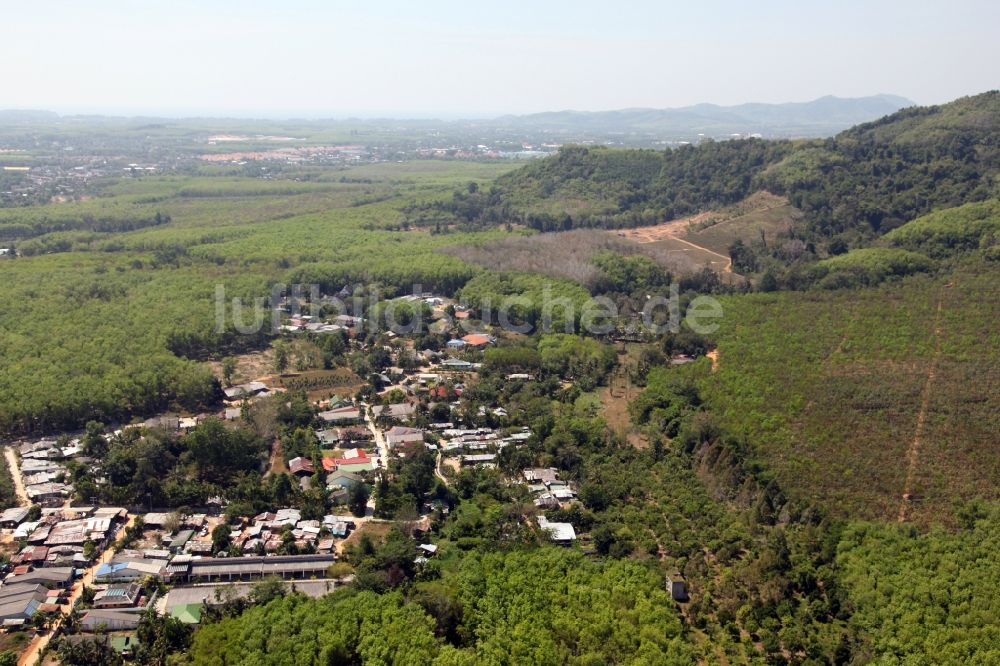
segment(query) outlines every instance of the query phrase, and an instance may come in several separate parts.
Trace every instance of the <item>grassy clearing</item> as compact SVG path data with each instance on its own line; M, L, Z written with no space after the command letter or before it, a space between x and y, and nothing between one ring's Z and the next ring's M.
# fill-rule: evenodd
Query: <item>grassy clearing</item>
M593 288L605 274L595 262L597 256L608 252L627 257L646 257L665 269L678 273L689 272L694 268L686 258L679 258L675 252L659 249L652 244L638 242L600 230L587 229L507 237L483 244L454 246L442 250L448 254L495 272L531 272L574 281L588 288Z
M667 237L649 244L660 253L666 255L672 263L679 265L684 264L698 269L706 266L717 272L726 272L729 262L728 255L719 254L682 239Z
M773 243L779 233L787 231L794 224L802 218L801 212L789 204L775 203L768 206L697 229L693 229L682 236L683 239L723 255L727 255L730 246L737 240L742 240L745 244L763 237L769 245Z

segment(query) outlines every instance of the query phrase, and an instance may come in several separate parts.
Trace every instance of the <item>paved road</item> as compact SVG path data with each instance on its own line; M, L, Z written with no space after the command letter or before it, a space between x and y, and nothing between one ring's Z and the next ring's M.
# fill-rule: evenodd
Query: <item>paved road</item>
M388 470L389 456L389 447L385 440L383 431L378 428L372 420L368 417L367 421L368 429L372 432L377 449L379 458L381 462L380 466L382 470ZM368 409L368 405L363 404L362 407L367 417Z
M84 588L93 585L94 577L97 568L102 564L110 562L114 555L113 549L109 546L93 564L84 572L83 576L74 583L67 601L60 606L60 617L54 621L49 631L43 635L35 637L27 649L18 659L17 666L28 666L40 663L39 654L49 643L66 617L71 611L81 596ZM133 524L136 517L135 515L129 515L125 524L118 532L122 533Z
M15 487L16 495L20 504L26 506L31 505L27 496L21 472L16 455L12 446L4 447L4 453Z

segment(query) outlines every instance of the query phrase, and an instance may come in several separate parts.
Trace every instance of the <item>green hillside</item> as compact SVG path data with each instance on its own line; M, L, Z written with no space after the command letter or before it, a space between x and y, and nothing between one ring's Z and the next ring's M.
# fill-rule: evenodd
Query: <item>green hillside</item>
M804 211L812 229L821 235L847 234L847 238L876 236L934 209L986 199L996 192L996 176L1000 169L1000 92L994 91L933 107L914 107L843 132L832 139L805 145L763 174L760 185L778 194L787 194L792 203Z
M952 522L954 501L982 497L1000 499L994 480L1000 472L1000 461L993 445L1000 428L996 398L1000 395L1000 333L995 326L1000 312L1000 265L973 261L936 277L916 276L870 289L845 289L828 292L765 294L729 298L717 337L720 354L719 370L705 384L711 406L751 445L765 466L775 471L785 488L842 516L894 520L900 509L908 474L912 474L910 493L919 497L908 509L915 520ZM919 438L917 460L910 473L908 460L915 438Z
M916 219L886 234L885 240L895 246L922 252L933 257L943 257L979 249L985 250L1000 244L1000 200L992 199L984 202L967 204L960 207L938 211Z

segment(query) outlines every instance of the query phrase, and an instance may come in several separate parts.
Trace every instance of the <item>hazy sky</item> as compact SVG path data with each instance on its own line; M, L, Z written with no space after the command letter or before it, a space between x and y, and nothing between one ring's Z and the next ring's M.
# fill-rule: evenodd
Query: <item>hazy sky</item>
M558 0L443 1L175 0L168 2L0 0L0 108L43 108L66 112L335 116L354 114L465 116L570 109L598 110L636 106L671 107L706 101L720 103L803 101L827 94L849 97L885 92L906 96L920 103L936 103L1000 86L1000 0L978 0L698 1Z

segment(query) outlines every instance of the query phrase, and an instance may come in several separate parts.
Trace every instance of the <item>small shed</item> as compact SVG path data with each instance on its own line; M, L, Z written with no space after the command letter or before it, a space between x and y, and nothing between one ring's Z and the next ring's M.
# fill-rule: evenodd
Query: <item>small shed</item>
M678 601L688 601L688 595L686 582L683 576L679 572L675 572L668 575L666 579L666 589L670 594L673 600Z

